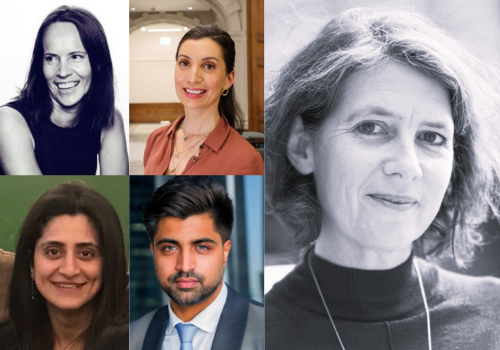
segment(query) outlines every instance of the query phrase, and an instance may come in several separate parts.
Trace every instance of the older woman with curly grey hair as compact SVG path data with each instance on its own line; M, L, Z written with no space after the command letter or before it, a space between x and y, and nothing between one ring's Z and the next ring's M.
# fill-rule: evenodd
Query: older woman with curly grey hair
M413 255L413 247L427 256L450 252L461 267L471 261L475 247L482 243L482 235L478 227L491 214L498 218L500 158L498 72L479 62L457 42L423 16L402 11L376 11L368 9L353 9L343 13L327 24L316 38L301 51L282 69L273 93L266 103L266 186L269 210L280 218L302 247L307 247L303 261L266 295L266 345L273 349L425 349L429 348L478 349L497 349L500 344L500 281L493 278L473 278L449 272Z

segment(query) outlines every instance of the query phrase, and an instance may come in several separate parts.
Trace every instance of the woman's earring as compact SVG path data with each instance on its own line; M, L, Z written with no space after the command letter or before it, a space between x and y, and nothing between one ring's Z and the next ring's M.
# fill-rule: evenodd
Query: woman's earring
M34 300L34 281L32 277L31 280L31 299Z
M229 91L229 89L223 89L222 92L222 96L227 96Z

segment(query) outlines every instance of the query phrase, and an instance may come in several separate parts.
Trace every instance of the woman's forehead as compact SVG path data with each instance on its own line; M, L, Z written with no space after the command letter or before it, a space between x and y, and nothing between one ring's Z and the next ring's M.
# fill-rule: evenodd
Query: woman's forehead
M72 22L56 22L49 25L45 31L43 37L43 41L44 53L52 53L56 54L59 53L78 51L86 51L82 43L77 27Z
M180 45L178 56L184 55L194 59L198 59L210 57L215 57L219 61L223 61L222 52L221 48L219 44L213 40L209 38L197 39L199 40L189 39L185 41Z
M340 99L337 110L342 115L342 120L348 122L355 118L370 114L391 116L398 119L417 117L421 116L428 119L446 124L453 129L451 101L448 89L435 79L406 64L395 62L388 62L381 66L367 70L359 71L352 74L343 82L339 95Z

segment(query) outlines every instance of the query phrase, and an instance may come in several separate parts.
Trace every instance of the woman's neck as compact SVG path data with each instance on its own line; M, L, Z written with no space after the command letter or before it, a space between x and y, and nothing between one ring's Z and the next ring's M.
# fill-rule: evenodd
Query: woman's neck
M391 269L401 264L408 259L411 253L412 249L411 245L403 247L399 249L388 249L360 244L349 236L330 232L324 232L323 229L315 245L315 254L322 258L337 265L365 270L386 270Z
M185 118L183 122L183 126L186 133L193 134L203 133L212 131L216 126L219 122L220 116L218 109L189 109L185 108Z
M94 310L89 304L77 310L63 310L56 308L53 305L49 304L47 306L49 317L54 335L55 345L54 350L64 349L67 350L82 349L83 340L82 336L86 329L90 326Z
M67 107L61 106L58 102L53 100L53 109L50 118L51 122L56 125L63 128L69 128L74 126L79 110L78 105L71 107Z

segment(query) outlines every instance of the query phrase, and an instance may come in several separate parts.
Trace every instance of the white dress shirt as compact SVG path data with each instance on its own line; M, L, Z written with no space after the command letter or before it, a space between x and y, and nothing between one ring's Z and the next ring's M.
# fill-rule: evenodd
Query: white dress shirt
M168 324L162 346L162 350L179 350L181 345L180 339L176 328L175 327L178 323L191 324L199 328L194 337L193 342L193 350L210 350L214 339L219 320L227 298L228 290L224 282L222 288L216 299L189 322L183 322L172 310L170 302L168 306L169 316Z

